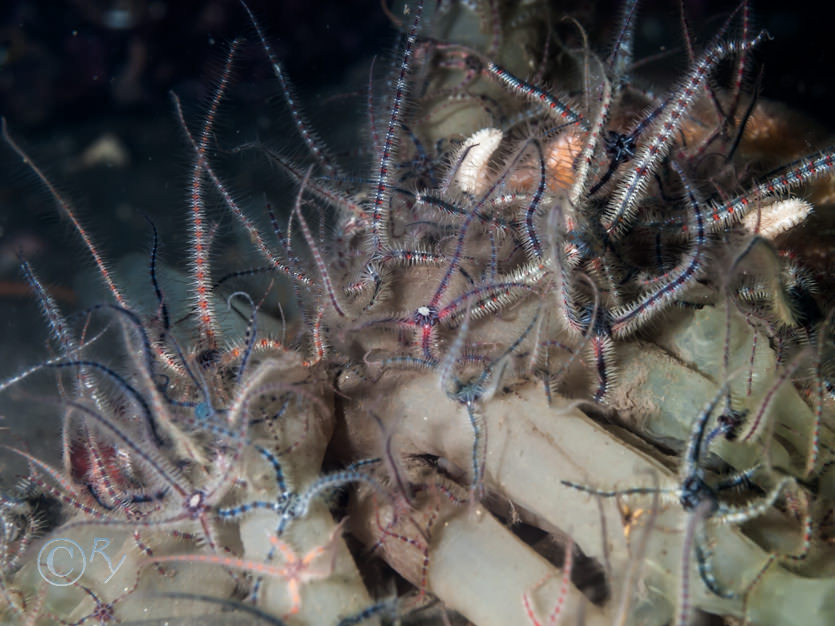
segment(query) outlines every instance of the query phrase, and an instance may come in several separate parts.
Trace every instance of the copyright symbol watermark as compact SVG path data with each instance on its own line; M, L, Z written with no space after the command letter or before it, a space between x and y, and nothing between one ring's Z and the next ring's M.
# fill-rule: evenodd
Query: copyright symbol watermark
M125 562L128 554L123 554L120 560L115 563L107 551L111 543L111 539L106 537L93 537L90 547L89 560L81 544L72 539L64 538L54 538L43 545L38 554L37 568L42 579L51 585L59 587L65 587L75 584L85 573L89 564L93 566L93 575L104 583L108 583L116 574Z
M74 540L63 538L56 538L46 543L39 551L37 565L38 571L43 580L54 586L63 587L72 585L80 579L87 567L87 560L81 545Z

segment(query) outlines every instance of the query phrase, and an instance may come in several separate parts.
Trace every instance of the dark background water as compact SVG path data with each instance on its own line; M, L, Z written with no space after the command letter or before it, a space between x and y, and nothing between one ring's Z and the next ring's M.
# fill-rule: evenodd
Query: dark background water
M145 0L8 0L0 5L0 110L22 130L37 129L111 113L166 109L168 90L206 89L210 69L216 69L224 46L234 38L246 38L255 43L255 33L239 3L234 0ZM378 0L252 0L250 4L267 32L278 57L297 81L309 87L338 82L350 61L386 51L392 42L392 27ZM819 117L829 114L833 89L828 75L835 55L828 22L806 2L752 2L752 30L767 29L774 39L758 53L766 66L764 95L799 107ZM639 3L638 57L658 51L660 47L674 48L682 42L677 0L649 0ZM552 0L554 14L577 14L598 44L604 45L620 11L619 0L588 2ZM713 34L737 3L724 0L685 0L686 12L698 44ZM269 69L263 62L250 78L269 78Z

